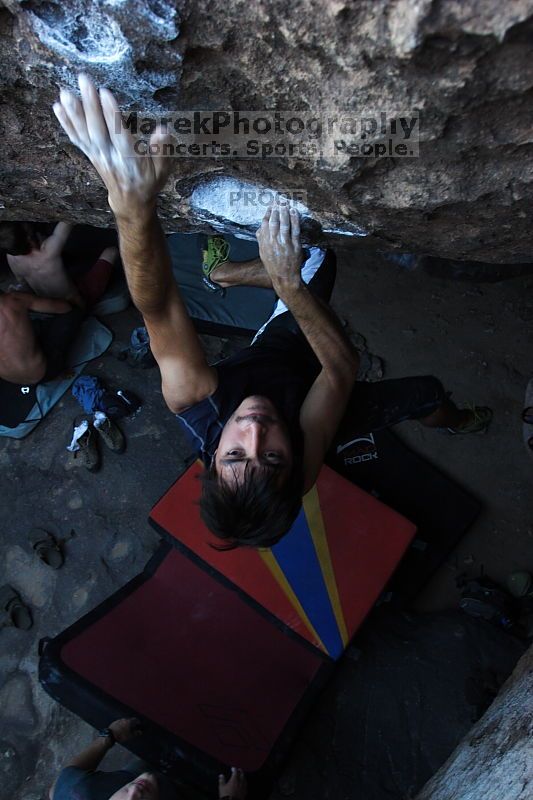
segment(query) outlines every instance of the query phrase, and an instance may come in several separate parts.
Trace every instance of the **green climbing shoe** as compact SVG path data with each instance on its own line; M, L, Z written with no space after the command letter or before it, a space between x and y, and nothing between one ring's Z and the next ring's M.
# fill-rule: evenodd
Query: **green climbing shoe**
M216 292L224 292L224 289L210 278L212 272L218 267L229 260L230 245L222 236L210 236L207 242L207 249L203 250L202 277L204 285L209 291Z

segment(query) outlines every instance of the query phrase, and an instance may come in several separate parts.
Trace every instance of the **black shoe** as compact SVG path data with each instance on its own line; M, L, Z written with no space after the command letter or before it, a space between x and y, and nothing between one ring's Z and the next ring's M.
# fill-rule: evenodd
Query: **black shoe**
M71 451L73 464L78 467L83 467L92 472L98 471L101 465L100 456L97 445L94 429L87 419L88 426L87 429L76 441L79 449ZM75 420L74 427L76 427L81 423Z
M122 432L112 420L101 412L95 413L94 429L101 437L104 443L109 449L117 454L123 453L125 449L126 443L125 438Z

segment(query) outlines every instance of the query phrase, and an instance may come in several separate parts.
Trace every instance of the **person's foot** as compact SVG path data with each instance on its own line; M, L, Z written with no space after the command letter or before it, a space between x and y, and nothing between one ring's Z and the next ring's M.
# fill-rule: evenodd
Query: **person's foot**
M493 413L491 409L487 407L473 405L471 409L464 409L465 417L461 423L455 427L449 427L445 429L451 434L461 434L484 433L487 431L493 417Z
M117 259L119 255L119 250L116 246L112 246L104 249L100 255L98 260L103 260L107 261L113 265Z
M223 284L228 277L228 268L231 268L231 262L226 261L222 264L216 267L211 271L209 275L209 279L215 284L224 288Z

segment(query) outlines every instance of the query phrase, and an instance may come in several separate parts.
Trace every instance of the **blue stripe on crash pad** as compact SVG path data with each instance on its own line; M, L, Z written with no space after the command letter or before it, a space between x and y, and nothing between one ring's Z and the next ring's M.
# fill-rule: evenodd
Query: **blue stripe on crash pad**
M289 533L271 548L280 567L328 652L334 658L338 658L343 653L343 644L315 549L305 512L302 508Z

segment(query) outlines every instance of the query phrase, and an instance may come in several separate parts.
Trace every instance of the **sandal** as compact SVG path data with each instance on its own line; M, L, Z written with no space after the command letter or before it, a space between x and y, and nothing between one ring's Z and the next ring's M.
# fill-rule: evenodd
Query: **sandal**
M45 564L53 569L58 569L64 564L64 557L58 542L54 536L46 530L39 528L35 528L30 531L28 540L39 559Z
M477 433L486 433L487 431L493 416L493 412L490 408L482 406L477 406L473 404L470 409L472 418L468 423L458 428L453 428L449 427L445 429L446 432L453 435L461 435Z
M527 424L533 426L533 406L528 406L530 407L525 408L522 413L522 421Z
M526 448L531 457L533 458L533 377L528 383L526 389L524 407L522 414L523 430L523 437Z
M229 260L230 245L222 236L209 236L207 242L207 249L203 250L202 279L205 288L211 292L225 294L225 289L210 278L211 273L218 267Z
M5 585L0 588L0 627L5 627L12 626L22 630L28 630L33 626L33 621L31 613L28 607L23 604L17 592L10 585Z

